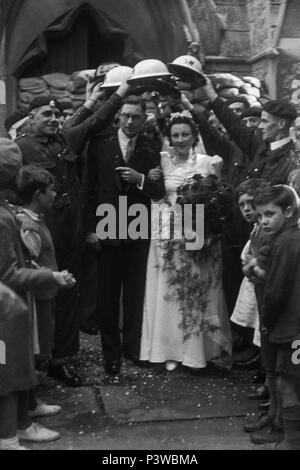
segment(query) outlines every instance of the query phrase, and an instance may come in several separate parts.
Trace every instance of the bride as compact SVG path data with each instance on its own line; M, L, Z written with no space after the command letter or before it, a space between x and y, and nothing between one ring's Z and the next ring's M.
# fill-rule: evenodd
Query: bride
M174 240L170 242L152 237L148 260L140 359L156 363L165 363L167 370L174 370L179 363L193 369L201 369L206 367L208 362L222 363L223 359L231 355L231 338L230 329L222 286L221 252L219 239L208 256L193 256L182 248L180 241ZM177 189L195 174L220 176L222 160L219 156L212 157L194 153L198 135L197 127L188 111L171 115L168 133L171 146L169 151L161 153L161 165L167 194L165 200L161 201L165 206L167 202L171 208L177 201Z

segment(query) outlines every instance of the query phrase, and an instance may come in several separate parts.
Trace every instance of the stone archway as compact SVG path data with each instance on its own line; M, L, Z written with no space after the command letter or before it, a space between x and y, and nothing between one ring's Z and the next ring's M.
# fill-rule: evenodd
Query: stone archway
M124 50L124 45L127 34L116 22L109 18L105 14L101 14L86 2L78 8L74 8L69 10L49 25L30 45L19 60L13 73L15 77L33 77L56 72L69 74L76 70L95 68L101 63L109 61L121 61Z

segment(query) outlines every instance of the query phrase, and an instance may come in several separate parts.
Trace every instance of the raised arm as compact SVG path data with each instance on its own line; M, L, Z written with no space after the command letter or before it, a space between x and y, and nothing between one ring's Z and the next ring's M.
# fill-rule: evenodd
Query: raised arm
M234 143L226 136L217 131L199 111L195 110L193 106L183 93L182 95L182 103L186 109L190 111L196 124L197 124L206 150L209 155L217 155L221 156L225 163L231 164L235 158L236 154L236 147Z
M80 154L91 137L101 132L107 128L113 120L115 115L121 106L123 99L131 88L126 83L121 85L118 89L96 112L79 124L70 128L62 130L62 133L67 142L76 154Z
M245 154L247 154L250 160L254 158L256 150L261 143L261 139L257 137L254 130L246 127L239 117L233 112L221 98L219 98L210 79L207 76L207 82L203 89L210 101L213 110L218 118L226 129L230 137Z

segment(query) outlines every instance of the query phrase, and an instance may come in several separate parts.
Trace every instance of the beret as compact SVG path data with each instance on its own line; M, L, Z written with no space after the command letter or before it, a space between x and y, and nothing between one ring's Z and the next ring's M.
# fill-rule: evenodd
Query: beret
M243 118L252 116L255 117L261 117L262 109L261 107L253 106L244 110L241 114L240 118L243 119Z
M4 124L7 131L9 131L14 124L26 118L29 115L25 112L20 110L16 110L7 117Z
M0 188L5 190L5 184L13 180L13 179L18 173L22 166L22 154L20 149L17 144L13 141L9 139L5 138L0 138Z
M74 108L74 104L70 101L64 100L65 101L60 101L60 106L62 110L68 109L72 109Z
M28 113L34 109L40 108L40 107L49 105L58 108L62 113L62 108L60 102L53 97L53 96L46 95L42 95L33 99L29 105Z
M297 111L295 107L293 105L286 101L280 100L271 100L264 104L263 109L266 112L275 116L293 121L296 119L297 115Z
M244 97L239 95L228 99L226 102L227 106L228 105L238 102L242 103L247 107L245 108L249 108L249 103L247 99Z

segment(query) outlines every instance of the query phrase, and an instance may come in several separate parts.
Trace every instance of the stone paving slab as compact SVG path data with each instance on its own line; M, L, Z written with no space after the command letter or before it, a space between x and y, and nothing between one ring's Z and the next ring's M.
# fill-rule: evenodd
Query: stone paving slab
M211 418L242 417L253 410L253 404L247 399L248 387L248 377L234 370L229 376L216 375L192 376L183 372L164 373L158 374L150 371L147 373L130 375L112 384L101 384L100 391L105 412L109 419L118 423L172 421Z

